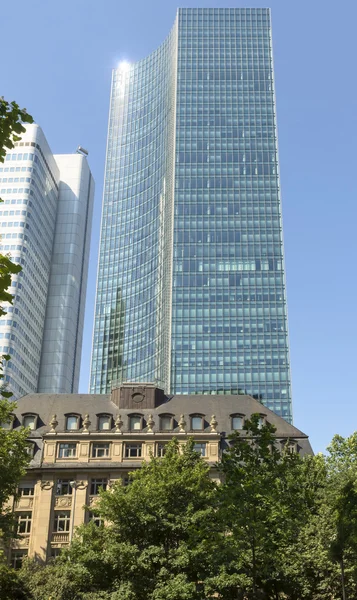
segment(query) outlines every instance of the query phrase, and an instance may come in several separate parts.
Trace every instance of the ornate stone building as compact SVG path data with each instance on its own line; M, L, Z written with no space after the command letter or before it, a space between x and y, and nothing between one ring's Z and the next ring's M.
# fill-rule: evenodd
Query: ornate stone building
M19 538L12 542L10 556L13 566L19 566L24 555L35 556L44 560L59 553L62 548L70 543L75 527L94 517L89 508L95 503L100 488L106 489L114 481L120 479L125 486L129 481L128 474L152 456L163 456L166 445L174 436L184 444L189 437L194 437L196 449L209 464L213 479L219 477L216 465L228 443L227 438L233 431L242 429L245 420L255 413L259 413L262 423L269 422L276 427L277 443L289 444L292 450L302 454L313 453L306 435L251 397L240 395L184 395L168 396L152 384L140 384L124 383L110 394L31 394L19 399L11 427L17 428L24 425L30 428L29 443L32 459L26 475L20 483L18 499L12 502L13 510L17 513Z

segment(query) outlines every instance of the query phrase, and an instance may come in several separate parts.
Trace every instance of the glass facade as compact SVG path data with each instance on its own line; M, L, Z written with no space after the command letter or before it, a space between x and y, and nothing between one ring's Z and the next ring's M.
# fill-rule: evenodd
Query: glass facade
M143 61L114 71L111 102L92 368L91 392L107 392L116 381L151 381L162 385L167 392L179 394L222 394L249 393L288 420L292 418L281 215L270 17L269 9L179 9L173 31L161 48Z

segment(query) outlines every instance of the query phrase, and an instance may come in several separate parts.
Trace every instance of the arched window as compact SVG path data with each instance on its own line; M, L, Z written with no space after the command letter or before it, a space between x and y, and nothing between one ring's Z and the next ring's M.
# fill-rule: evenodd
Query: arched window
M262 414L259 415L258 423L258 427L261 428L266 424L266 415Z
M169 431L173 430L174 426L174 418L172 414L161 414L163 415L159 415L160 419L160 430L163 431Z
M66 426L66 430L70 431L79 429L80 420L80 416L77 414L69 414L64 416L66 416L66 422L65 420Z
M33 458L36 450L36 444L33 442L27 442L26 450L28 454L31 458Z
M244 416L240 414L233 414L235 415L231 415L231 424L232 430L242 430L244 423Z
M129 430L132 431L137 431L142 430L143 426L143 416L139 414L132 414L134 415L129 415Z
M97 429L101 431L111 430L112 428L112 415L106 414L99 414L98 417Z
M23 426L27 428L27 426L31 430L35 430L37 427L38 414L28 413L27 413L22 415L23 416L23 420L22 422Z
M191 423L191 430L197 431L199 430L203 430L204 428L204 416L200 414L192 414L194 415L190 415Z

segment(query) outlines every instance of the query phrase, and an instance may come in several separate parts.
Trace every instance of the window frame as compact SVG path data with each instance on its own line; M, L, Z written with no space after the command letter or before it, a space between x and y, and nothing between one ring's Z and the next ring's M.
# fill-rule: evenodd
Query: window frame
M33 482L29 482L28 484L24 483L20 483L18 486L17 491L17 495L21 498L25 498L30 497L28 498L33 498L35 494L35 483ZM24 494L22 490L32 490L32 493L28 493Z
M62 510L58 511L55 511L54 515L53 528L53 533L68 533L70 530L71 515L71 511L69 510ZM65 528L63 529L59 529L59 524L60 522L64 522L65 526Z
M113 415L108 413L99 413L95 416L97 416L97 430L100 431L111 431L113 423ZM104 418L108 419L108 423L109 425L108 429L104 428L101 428L100 425L101 419L105 419Z
M17 533L22 536L29 536L31 532L32 524L32 511L18 511L20 512L16 512L17 524ZM24 531L20 530L21 525L24 525Z
M55 496L72 496L73 492L73 488L70 484L71 479L63 478L64 479L60 478L56 480L55 485ZM67 492L62 492L62 487L68 490Z
M205 415L198 413L191 413L193 414L189 415L190 421L190 431L204 431L205 427ZM198 428L193 427L193 420L198 418L201 419L201 426L202 427Z
M142 414L138 413L133 413L128 415L128 431L131 432L136 432L141 431L143 430L144 422L144 417ZM132 428L131 423L131 419L139 419L139 428Z
M132 443L128 442L126 444L125 442L124 454L124 458L127 459L142 459L143 455L143 444L140 442L136 443ZM134 447L138 449L139 450L139 454L135 456L131 456L129 453L130 449L134 449Z
M164 432L169 431L173 431L174 429L174 415L169 413L163 413L159 415L158 414L160 421L160 431ZM163 419L170 419L170 427L168 428L163 428L162 425Z
M166 448L168 444L168 442L158 442L157 445L157 449L156 456L161 458L164 457L166 452Z
M100 516L93 513L92 511L88 510L87 513L87 523L92 522L98 527L104 526L104 521Z
M105 491L108 487L108 482L109 484L108 478L102 477L104 478L92 478L90 481L90 496L98 496L99 494L99 489L103 489ZM102 482L102 485L101 485L97 482Z
M28 557L28 550L26 549L13 549L11 552L11 564L14 570L17 570L21 568L24 557Z
M232 431L242 431L244 426L245 420L245 415L244 415L240 413L235 413L230 415L231 421L231 427ZM234 419L237 419L235 418L240 418L242 423L242 426L239 428L235 428L233 424L234 423Z
M14 426L15 418L15 414L11 413L9 416L9 421L5 422L0 422L0 427L5 430L8 431L9 431L13 430Z
M267 421L267 415L262 413L260 413L259 416L259 420L258 425L259 429L266 425Z
M98 459L102 460L106 458L110 458L111 454L111 443L109 442L92 442L91 453L91 458L94 459ZM97 452L99 449L100 451L99 446L106 447L107 451L103 456L98 456Z
M73 459L77 458L77 442L58 442L57 457L57 458L61 460L66 459ZM69 446L73 447L74 445L74 455L70 456L69 455L65 456L61 456L61 450L64 450L63 448L61 449L61 446L65 446L69 447Z
M80 429L80 425L81 415L80 415L77 413L67 413L63 416L65 416L65 431L68 432L77 431ZM77 426L73 428L68 428L68 419L70 419L71 418L76 418L76 424Z
M194 451L199 453L201 457L206 458L207 456L207 442L199 442L195 441L194 444L193 449ZM201 446L201 448L200 450L196 449L196 446ZM204 450L203 454L202 451L202 450Z
M25 424L26 419L32 417L34 418L34 426L30 428L30 431L36 431L38 422L39 415L37 413L29 412L25 412L27 413L22 413L22 426L26 428L28 428L29 426Z
M26 450L31 459L34 457L36 450L37 446L35 442L30 440L27 440L27 446Z

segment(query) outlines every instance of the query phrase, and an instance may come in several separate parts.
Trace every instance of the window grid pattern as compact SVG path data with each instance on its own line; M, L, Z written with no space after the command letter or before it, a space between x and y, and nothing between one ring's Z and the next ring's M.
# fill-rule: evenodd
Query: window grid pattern
M76 452L77 444L75 443L60 443L59 446L58 457L61 458L75 458L76 456Z
M70 526L71 512L69 511L60 511L62 512L57 512L55 513L54 524L54 532L69 532Z
M179 9L175 193L173 301L172 332L172 392L178 394L207 393L249 393L289 421L291 417L290 380L278 166L270 19L269 9Z
M4 254L11 253L13 262L22 265L22 271L12 277L12 285L10 291L14 296L13 306L7 307L7 314L0 318L0 353L11 354L11 359L4 367L5 381L9 383L15 399L30 392L36 392L41 355L42 337L44 327L48 286L50 271L53 239L55 231L57 202L58 198L58 173L43 136L39 131L33 134L24 133L23 140L32 139L22 143L23 148L17 147L7 152L4 163L0 167L0 195L3 200L0 212L0 251Z
M177 394L251 394L290 422L292 417L282 230L270 19L269 9L179 9L175 25L166 42L153 54L124 71L116 70L113 77L109 127L91 378L91 393L110 392L111 386L122 381L151 381L163 386L167 392ZM169 113L176 119L173 131Z
M92 448L92 458L102 458L109 457L110 451L110 444L108 443L93 443Z
M32 518L32 512L22 512L24 513L19 513L17 514L18 524L18 534L30 534L31 530Z
M90 491L90 495L98 495L101 488L104 492L107 488L108 482L107 478L102 478L100 479L93 479L91 480Z
M91 380L91 393L109 393L113 383L124 381L154 381L166 387L169 373L169 306L167 301L171 287L172 243L166 233L170 228L173 187L173 128L175 35L174 30L161 47L145 59L136 63L128 70L117 69L113 72L101 236L99 259Z

